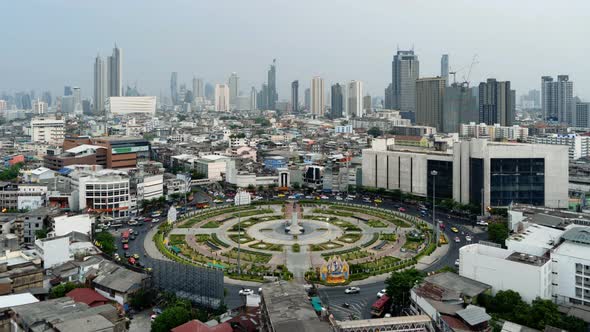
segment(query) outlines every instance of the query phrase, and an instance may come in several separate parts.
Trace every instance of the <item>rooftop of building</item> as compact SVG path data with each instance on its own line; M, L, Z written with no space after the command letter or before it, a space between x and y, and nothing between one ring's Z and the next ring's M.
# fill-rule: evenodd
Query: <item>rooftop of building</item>
M579 226L577 227L571 227L562 235L562 239L574 243L586 245L590 245L590 227L585 227Z
M8 308L10 307L23 305L33 303L39 302L39 300L30 293L23 293L19 294L12 294L8 295L0 296L0 309Z
M272 325L276 331L297 331L305 332L326 331L328 324L320 321L316 313L313 309L308 299L307 294L303 286L292 282L279 282L262 286L262 295L265 306L268 311L268 315Z
M536 266L542 266L547 263L550 259L548 257L542 256L531 255L523 253L518 252L514 252L507 257L506 256L506 260L512 261L525 264Z
M536 224L529 223L523 231L511 235L507 240L507 246L510 247L509 242L513 241L522 243L531 246L548 250L554 247L558 242L564 232L563 230Z
M445 272L432 275L425 278L424 281L454 292L471 297L474 297L482 293L491 288L491 286L484 283L479 282L475 280L464 277L452 272Z
M413 316L404 316L383 318L367 319L358 320L338 321L337 325L341 329L360 329L364 327L373 327L388 326L394 324L398 324L400 325L420 323L429 324L432 320L426 315L415 315Z
M109 261L103 261L97 270L92 273L98 275L93 280L94 283L119 292L128 292L142 287L143 281L149 277L147 274L140 273L132 271Z

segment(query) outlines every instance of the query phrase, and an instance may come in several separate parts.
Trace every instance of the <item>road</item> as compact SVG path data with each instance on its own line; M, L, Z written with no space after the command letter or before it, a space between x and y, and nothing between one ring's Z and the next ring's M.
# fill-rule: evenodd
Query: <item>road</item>
M344 294L344 287L321 288L320 292L324 305L331 308L336 318L341 320L350 319L351 314L361 318L370 318L370 307L377 299L376 295L379 290L386 288L383 281L362 285L360 294ZM444 212L436 210L436 218L446 225L444 232L449 240L449 250L446 256L441 258L426 269L425 272L435 271L446 266L455 267L455 261L459 258L459 248L467 244L464 236L471 235L473 243L487 239L487 233L478 227L474 227L472 221L462 219ZM131 227L137 235L136 239L129 242L129 253L140 255L140 260L147 268L152 266L152 258L146 255L142 244L147 233L151 227L158 227L154 223L143 223L140 225ZM238 280L225 284L226 294L224 302L228 308L234 308L243 304L244 300L238 293L241 288L256 288L251 286L240 285ZM415 206L384 198L379 207L394 210L402 207L406 209L404 213L415 216L420 217L420 210ZM199 190L194 196L193 202L208 200L212 206L232 204L227 202L220 204L213 203L211 196ZM360 197L352 201L343 201L343 202L374 206L375 204L366 202ZM119 252L122 258L124 253L120 240L120 230L114 232L118 242ZM451 226L460 229L458 234L451 232ZM431 223L431 212L423 219ZM453 242L456 235L461 239L459 243ZM341 305L345 302L349 304L349 308L345 308ZM330 197L330 201L334 201L336 197Z

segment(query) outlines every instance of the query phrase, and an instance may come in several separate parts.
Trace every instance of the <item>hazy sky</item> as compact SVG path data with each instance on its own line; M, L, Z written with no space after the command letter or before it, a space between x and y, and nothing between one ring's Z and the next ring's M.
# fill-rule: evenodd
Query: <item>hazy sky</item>
M452 69L461 69L456 78L466 75L473 56L479 55L470 80L475 83L488 77L512 81L518 95L532 88L539 89L541 75L569 74L574 83L574 93L590 100L590 19L590 1L498 0L491 1L303 0L160 0L2 0L0 26L2 41L0 49L0 91L45 90L61 95L64 85L80 86L85 97L92 96L93 61L96 54L109 55L115 42L123 49L123 84L137 85L143 93L169 95L170 71L179 72L179 83L186 82L189 87L193 74L212 83L223 83L234 70L240 77L240 90L247 94L253 84L258 88L266 79L266 71L273 58L277 59L277 83L280 100L289 98L290 81L298 79L302 88L309 87L312 76L321 75L327 84L355 79L364 81L369 93L383 96L383 90L391 79L391 61L398 45L400 49L414 48L420 59L420 76L437 76L440 72L440 55L448 52Z

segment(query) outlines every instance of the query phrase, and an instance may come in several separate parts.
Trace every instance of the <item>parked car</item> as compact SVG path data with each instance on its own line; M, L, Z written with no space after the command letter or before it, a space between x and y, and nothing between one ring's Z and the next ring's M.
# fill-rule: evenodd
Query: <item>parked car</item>
M129 248L129 246L126 242L125 244L124 242L123 247L124 250L128 250Z
M242 289L239 291L239 295L243 296L247 296L255 294L253 293L255 292L251 289L245 288L247 289Z
M481 220L479 221L477 221L477 225L482 226L488 226L488 222Z
M406 212L406 209L403 207L399 207L398 210L400 212Z
M383 289L377 293L377 297L380 298L384 296L385 294L386 296L386 289Z
M465 238L467 242L471 242L472 240L471 236L467 235Z
M352 286L345 289L345 291L346 294L353 294L361 292L360 291L360 289L361 288Z
M457 259L455 261L455 266L459 266L460 265L460 261L461 260Z

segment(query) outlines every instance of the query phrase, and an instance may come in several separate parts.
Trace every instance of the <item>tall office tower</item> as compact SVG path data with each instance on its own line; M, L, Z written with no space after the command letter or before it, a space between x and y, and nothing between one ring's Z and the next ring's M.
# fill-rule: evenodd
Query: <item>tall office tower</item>
M449 84L449 55L447 54L443 54L441 58L441 72L440 76L446 80L447 87Z
M50 91L44 91L42 95L41 100L45 102L48 106L52 106L52 96Z
M215 111L218 112L228 112L229 110L229 88L227 85L223 84L216 84L215 89Z
M572 125L576 122L575 118L576 112L575 102L573 98L573 82L569 81L569 75L558 75L557 80L555 82L551 76L543 76L541 86L542 110L544 118L548 120L557 121L561 123L566 123Z
M363 97L363 114L367 114L367 112L371 111L372 107L372 99L370 95L367 95Z
M443 125L443 103L446 83L446 79L441 77L432 77L428 78L421 78L416 81L416 124L436 127L438 131L442 131Z
M481 82L479 85L479 122L489 124L487 125L499 124L502 126L511 126L514 121L515 112L514 97L514 93L510 88L510 81L498 81L493 78L489 78L485 83Z
M171 75L170 83L171 95L171 100L173 105L174 105L178 104L179 100L178 99L178 83L177 81L178 77L178 73L176 72L172 72Z
M471 91L467 83L460 84L454 83L450 86L446 87L444 94L442 120L442 132L449 133L459 132L460 124L467 124L471 122L478 122L479 116L477 100Z
M314 116L324 116L324 80L320 77L313 77L311 84L311 111Z
M576 114L575 118L576 120L575 127L584 128L590 128L590 102L585 102L577 101L576 104Z
M304 92L304 105L306 110L310 110L311 108L311 90L310 88L306 88Z
M268 98L267 105L267 109L272 110L276 110L276 103L278 99L278 96L276 88L276 59L273 59L273 62L268 71L267 76L268 91L267 98Z
M73 91L71 86L65 86L64 89L64 96L69 96L73 94Z
M261 89L258 93L257 98L257 106L259 110L268 110L268 95L269 91L267 83L263 83L261 87Z
M200 78L193 78L193 94L194 98L200 98L204 97L204 89L203 80Z
M209 83L206 83L204 88L204 92L205 98L209 100L213 100L214 98L214 86Z
M331 86L331 111L330 116L332 119L339 118L343 117L343 106L344 102L343 95L343 86L338 83Z
M406 51L400 51L398 50L396 55L394 56L392 64L392 108L397 110L413 112L415 111L416 95L415 90L416 86L415 82L419 77L419 63L418 56L414 54L414 50Z
M122 86L122 50L115 45L112 56L109 56L107 60L107 80L108 84L107 88L109 97L114 96L122 96L123 87Z
M255 87L253 87L251 88L250 97L250 110L253 111L258 109L257 106L257 92Z
M74 98L74 105L81 105L81 92L79 87L73 87L72 92L73 90L73 94L72 94Z
M6 100L0 99L0 111L4 111L8 109L8 104Z
M181 105L185 102L187 91L186 84L180 84L180 88L177 96L178 100L177 104Z
M297 113L299 110L299 96L298 98L299 85L298 80L296 80L291 83L291 101L293 113Z
M348 90L347 97L347 118L352 117L356 117L358 118L363 117L363 85L361 81L356 81L354 80L349 82L347 90Z
M94 65L94 96L93 94L94 102L94 112L96 115L103 114L105 107L105 102L107 95L107 74L105 63L103 58L97 55Z
M91 100L89 99L85 99L83 100L82 101L82 110L83 114L88 115L92 115L92 107Z
M390 83L385 90L384 95L384 105L383 105L385 109L393 109L393 97L392 84Z
M237 74L238 73L233 72L230 76L228 80L229 90L230 105L233 105L235 108L236 102L236 98L238 97L239 83L239 78Z

